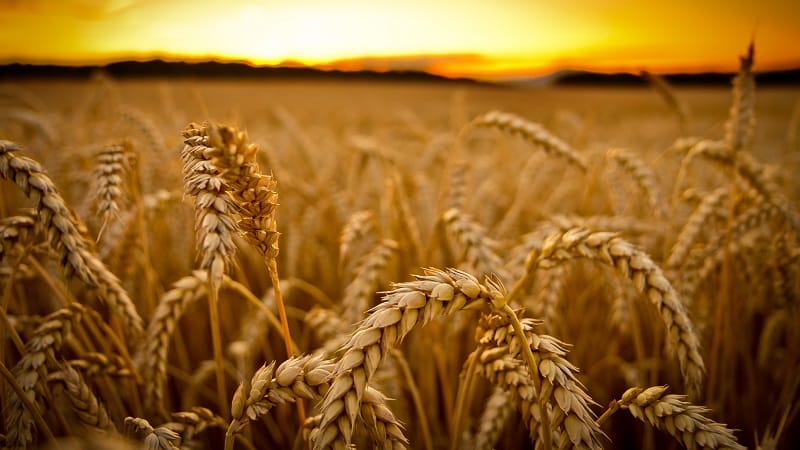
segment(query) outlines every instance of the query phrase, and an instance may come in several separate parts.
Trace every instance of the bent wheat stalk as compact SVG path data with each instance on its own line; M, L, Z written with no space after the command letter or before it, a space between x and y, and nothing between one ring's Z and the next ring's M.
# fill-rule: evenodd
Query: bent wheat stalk
M456 270L426 269L424 275L415 276L415 281L396 284L394 289L384 296L383 302L374 307L342 348L342 355L335 368L333 381L322 401L322 417L313 440L313 449L342 448L350 445L355 423L367 385L386 354L402 340L415 326L424 324L436 317L449 315L464 308L484 305L500 292L480 284L472 275Z
M94 253L88 239L79 231L85 227L69 208L53 182L43 169L39 163L27 157L18 155L19 146L13 142L0 140L0 177L15 183L35 204L37 224L41 229L46 230L49 244L55 251L68 276L74 276L95 292L101 300L107 304L122 322L124 332L134 343L143 333L143 322L130 298L117 279Z
M575 375L578 369L565 359L565 344L550 336L536 334L533 330L534 326L542 322L524 318L521 323L526 344L522 344L515 331L516 325L508 318L494 314L482 316L476 334L479 346L476 352L477 370L494 384L508 392L523 415L533 440L537 441L540 435L544 439L546 434L548 423L554 436L559 437L555 443L558 448L602 448L600 438L604 435L596 424L590 406L595 404ZM537 369L532 377L521 357L525 347L530 350L536 362Z
M471 122L471 126L497 128L512 134L517 134L527 141L539 146L547 153L560 157L585 172L587 169L587 165L579 154L565 142L554 135L541 125L510 113L499 111L490 111L476 118Z
M602 262L613 267L623 276L631 280L638 291L645 294L657 309L665 326L669 342L676 352L685 383L690 392L699 393L705 369L700 350L699 339L689 318L687 312L676 291L664 275L662 269L645 253L612 232L593 232L587 229L575 228L565 231L558 231L548 237L534 266L549 267L574 258L586 258Z
M739 444L731 429L724 424L717 423L705 416L711 411L706 407L694 405L686 401L686 395L665 394L667 386L655 386L646 389L639 387L632 387L623 394L620 400L612 401L611 406L597 422L605 421L617 409L626 409L636 418L668 433L673 436L684 446L689 449L729 449L742 450L746 448Z

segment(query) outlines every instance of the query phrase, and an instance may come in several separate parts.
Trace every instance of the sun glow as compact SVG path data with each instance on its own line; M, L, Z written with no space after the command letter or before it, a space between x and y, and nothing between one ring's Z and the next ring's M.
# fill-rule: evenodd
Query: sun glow
M681 1L661 3L657 8L630 0L594 1L576 0L556 5L552 2L511 0L491 2L466 0L459 3L419 0L332 1L318 0L275 1L119 0L115 1L67 0L58 3L45 0L0 0L0 62L84 63L159 56L174 59L234 59L259 64L279 64L287 61L331 67L426 69L443 75L498 76L533 73L567 67L597 70L703 70L732 68L731 55L739 53L754 32L757 40L759 67L783 67L800 63L795 49L800 47L800 10L789 2L776 0L755 5L739 0L730 1L725 9Z

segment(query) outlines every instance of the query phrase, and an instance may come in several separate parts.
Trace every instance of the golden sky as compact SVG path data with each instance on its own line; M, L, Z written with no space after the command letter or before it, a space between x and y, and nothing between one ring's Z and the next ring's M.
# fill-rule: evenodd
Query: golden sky
M800 0L659 1L607 0L371 0L235 0L221 1L181 0L0 0L0 62L27 62L69 64L101 63L132 58L206 59L211 58L244 60L257 64L277 64L288 60L329 67L386 69L391 68L426 70L445 75L489 78L531 75L563 68L573 68L606 71L647 69L656 72L675 71L734 70L752 35L756 38L756 68L761 70L800 66Z

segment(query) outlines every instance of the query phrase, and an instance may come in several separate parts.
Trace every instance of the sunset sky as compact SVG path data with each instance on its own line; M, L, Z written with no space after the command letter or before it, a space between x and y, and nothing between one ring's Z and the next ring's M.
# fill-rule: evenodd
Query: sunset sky
M412 0L235 0L221 1L181 0L0 0L0 63L17 62L69 64L103 63L126 59L236 59L258 64L276 64L286 61L349 69L407 69L426 70L443 75L494 78L533 75L563 68L573 68L605 71L637 71L643 68L656 72L717 70L736 70L738 55L744 52L752 35L756 43L756 69L800 67L800 3L796 0L727 1L537 0L466 0L456 1Z

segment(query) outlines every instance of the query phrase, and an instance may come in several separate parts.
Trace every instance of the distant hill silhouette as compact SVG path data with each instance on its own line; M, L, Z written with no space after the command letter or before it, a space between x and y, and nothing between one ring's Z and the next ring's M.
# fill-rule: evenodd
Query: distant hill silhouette
M527 87L555 85L564 86L645 86L647 81L638 74L622 73L609 74L572 70L560 70L544 76L501 81L492 83L466 78L449 78L422 71L400 70L380 72L371 70L351 71L310 67L297 63L274 66L258 67L239 62L174 62L157 59L148 61L127 61L111 63L106 65L78 66L40 65L13 63L0 66L0 79L57 78L87 78L99 71L106 73L115 78L150 78L160 77L183 78L238 78L261 79L303 79L326 80L436 82L479 84L483 85ZM699 85L730 85L733 73L707 72L703 73L662 75L675 86ZM800 69L756 73L756 80L759 85L800 85Z
M596 86L647 86L647 80L639 75L627 73L618 73L608 74L580 71L563 71L550 80L551 84L567 86L589 85ZM704 72L702 73L684 73L661 75L671 84L677 86L708 85L722 85L729 86L735 73ZM756 82L759 86L771 85L800 85L800 69L760 72L755 72Z
M295 65L289 66L274 66L258 67L236 62L175 62L159 60L149 61L128 61L111 63L103 66L74 66L38 65L14 63L0 66L0 79L43 78L87 78L100 70L116 78L147 78L151 77L196 78L238 78L269 79L273 78L359 80L412 81L437 82L455 82L476 84L481 82L468 78L449 78L421 71L392 71L382 72L367 70L357 71L325 70L312 67Z

